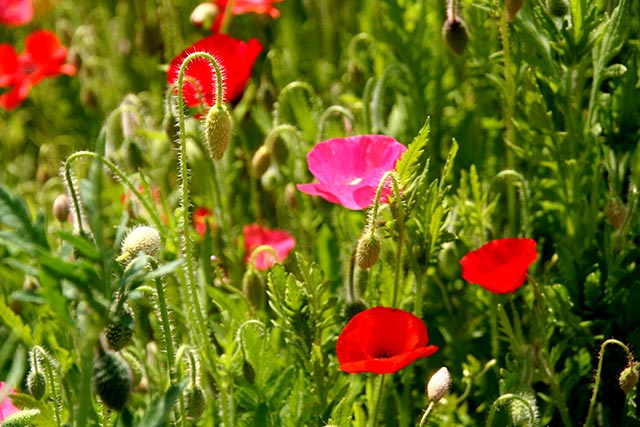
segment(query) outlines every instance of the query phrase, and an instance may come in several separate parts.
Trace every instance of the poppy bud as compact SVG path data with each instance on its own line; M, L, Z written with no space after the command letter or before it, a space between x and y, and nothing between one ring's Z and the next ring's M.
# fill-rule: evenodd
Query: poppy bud
M610 224L614 226L616 229L620 229L624 223L627 215L627 209L624 203L617 197L613 197L608 200L605 210L606 215Z
M297 190L295 184L289 183L285 186L284 193L284 197L285 205L290 209L297 209L297 201L296 196Z
M3 427L29 427L33 425L32 421L42 412L37 409L28 409L16 412L6 417L3 421L1 425Z
M206 400L205 396L204 391L199 385L189 386L185 391L185 404L186 415L188 420L194 422L199 420L202 416L206 408Z
M440 401L444 396L451 388L452 380L449 372L446 367L442 367L432 375L427 385L427 394L429 401L436 403Z
M524 3L524 0L506 0L506 10L507 20L510 22L514 20L518 12L522 7Z
M446 20L442 28L443 37L447 46L458 55L462 54L468 42L468 34L466 25L460 17L455 16Z
M123 241L121 253L117 260L125 263L130 261L143 251L148 255L153 256L159 251L161 242L160 234L154 227L146 226L139 226L130 231L129 233Z
M108 323L105 327L103 331L109 347L115 351L122 349L132 341L134 321L131 309L125 308L122 314L116 319Z
M285 141L281 138L275 138L270 145L270 149L273 157L275 161L278 165L285 165L289 154L289 149Z
M214 104L209 110L206 117L205 124L205 137L209 153L213 160L221 160L230 143L232 127L232 119L227 107L223 104L220 106Z
M261 145L255 153L252 159L252 170L255 177L260 178L265 172L269 166L271 162L271 156L268 149L265 145Z
M346 304L343 308L342 313L343 318L347 322L353 318L356 315L366 310L367 306L362 300L356 300Z
M111 409L118 411L124 407L129 397L132 384L132 375L130 369L125 361L121 356L114 352L109 351L103 352L93 361L93 368L92 381L95 392L100 398L105 406Z
M242 286L243 293L247 299L254 308L259 309L264 305L265 295L264 286L258 272L252 267L248 268L243 277Z
M43 397L46 391L46 378L43 372L37 370L32 368L27 377L27 384L29 392L34 399L39 400Z
M53 205L53 213L55 217L59 222L63 222L67 221L70 212L70 208L67 194L60 194L55 198Z
M624 369L621 373L619 377L619 383L620 387L624 392L628 394L634 389L638 382L638 374L633 363Z
M358 241L356 248L356 261L359 267L364 270L371 268L378 261L381 245L381 243L377 233L367 230L365 231Z
M271 165L264 173L261 178L261 183L264 189L270 191L274 191L280 182L281 180L281 175L276 165Z
M215 19L219 13L219 9L217 5L212 2L204 2L195 7L192 12L190 16L190 20L193 25L199 28L210 29Z
M566 0L547 0L547 8L550 15L556 17L561 18L567 15L569 11L569 6Z

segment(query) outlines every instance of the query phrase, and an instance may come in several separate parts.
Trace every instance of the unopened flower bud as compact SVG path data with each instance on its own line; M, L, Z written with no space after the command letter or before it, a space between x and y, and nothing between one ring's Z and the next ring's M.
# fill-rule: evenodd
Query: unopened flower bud
M454 17L445 21L442 31L446 45L454 52L459 55L463 53L468 41L468 33L466 25L460 17L454 16Z
M66 194L60 194L55 198L53 205L53 213L56 219L61 222L66 222L70 213L70 209L68 197Z
M510 22L514 20L518 12L522 7L524 3L524 0L506 0L506 4L507 20Z
M259 274L255 269L250 267L248 268L243 277L242 284L242 292L253 307L260 310L263 306L265 301L265 289L261 278Z
M271 156L268 149L265 145L261 145L255 153L252 159L252 170L255 177L260 178L265 172L269 166L271 162Z
M127 262L135 258L141 251L151 256L155 256L160 248L161 240L159 232L154 227L146 226L138 226L129 233L123 241L121 253L117 260L123 262Z
M93 367L92 381L95 392L100 398L106 407L118 411L124 407L128 400L132 385L132 375L129 367L126 362L121 356L114 352L106 351L101 354L94 360Z
M27 377L27 384L29 392L34 399L39 400L43 397L46 391L46 378L43 372L33 369L29 373Z
M381 243L377 233L366 230L359 239L356 246L356 261L359 267L364 270L372 267L378 261L381 245Z
M628 394L634 389L638 382L638 373L635 367L635 363L626 367L621 373L619 377L619 384L621 388L624 392Z
M199 28L210 29L213 23L219 12L219 7L212 2L205 2L196 6L192 12L190 16L190 20L193 25Z
M205 124L205 138L209 153L213 160L221 160L231 141L232 119L227 107L222 103L220 107L215 104L209 110L206 117Z
M29 427L33 425L32 421L42 412L38 409L26 409L13 413L5 418L4 419L1 424L1 427Z
M367 305L363 301L359 300L355 300L346 304L345 305L342 310L342 316L346 323L354 317L354 316L367 309Z
M132 310L127 307L123 311L117 318L109 322L105 327L103 332L109 347L110 348L116 351L120 350L126 346L131 342L134 330L134 322Z
M627 215L627 209L624 203L618 197L614 197L609 199L605 208L605 212L608 220L616 229L620 229L624 223Z
M566 0L547 0L547 8L550 15L556 17L561 18L567 15L569 11L569 6Z
M427 387L427 395L430 401L435 403L439 401L443 398L445 394L449 392L452 382L450 374L446 367L441 367L437 372L433 374L428 382Z
M199 420L202 416L206 408L206 400L204 390L198 385L188 387L185 391L185 405L186 415L188 420L194 422Z

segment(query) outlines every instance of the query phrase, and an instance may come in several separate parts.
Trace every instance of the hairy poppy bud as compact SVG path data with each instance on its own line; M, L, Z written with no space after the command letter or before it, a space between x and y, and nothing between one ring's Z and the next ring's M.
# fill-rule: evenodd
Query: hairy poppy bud
M566 0L547 0L547 8L550 15L556 17L561 18L567 15L569 11L569 6Z
M449 392L452 383L450 373L446 367L442 367L432 375L427 385L427 395L430 401L435 403L439 401L443 398L445 394Z
M265 145L261 145L255 153L252 159L252 170L255 177L260 178L265 172L269 166L271 162L271 155L268 149Z
M67 221L68 217L70 213L70 208L67 194L60 194L55 198L53 205L53 213L55 217L58 221L63 222Z
M628 394L634 389L638 382L638 374L634 366L630 365L625 368L621 373L619 377L619 384L621 388L624 392Z
M133 334L134 321L131 309L127 307L123 311L117 318L109 322L105 327L103 332L108 344L109 348L117 351L125 347L131 342Z
M117 260L123 262L128 262L135 258L139 253L144 251L147 255L154 256L159 250L161 242L160 234L154 227L146 226L139 226L130 231L129 233L123 241L121 253Z
M16 412L6 417L3 421L1 425L3 427L29 427L33 425L32 421L42 412L37 409L27 409Z
M447 46L454 52L459 55L463 53L468 41L468 34L466 25L460 17L454 16L454 17L446 20L442 28L443 37Z
M37 370L32 367L32 369L29 373L27 377L27 384L29 392L34 399L39 400L43 397L46 391L46 378L43 372Z
M132 385L132 375L130 369L124 359L116 353L107 350L94 359L93 368L92 381L95 392L100 398L105 406L111 409L118 411L124 407L129 397Z
M359 267L364 270L372 267L378 261L381 245L381 243L377 233L366 230L365 231L358 241L356 248L356 261Z
M252 267L248 268L243 277L242 284L242 292L253 307L259 309L263 307L265 299L265 290L260 276L256 270Z
M198 421L202 416L206 408L206 400L204 390L198 385L188 387L185 391L185 395L186 413L187 419L193 422Z
M227 108L223 103L220 107L215 104L209 109L206 117L205 124L205 138L209 153L213 160L221 160L230 143L232 127L232 118Z
M199 28L210 29L213 23L219 12L218 6L212 2L205 2L196 6L193 10L190 16L190 20L193 25Z
M347 323L350 320L356 315L366 310L367 306L363 301L359 300L355 300L355 301L345 304L342 311L342 316Z

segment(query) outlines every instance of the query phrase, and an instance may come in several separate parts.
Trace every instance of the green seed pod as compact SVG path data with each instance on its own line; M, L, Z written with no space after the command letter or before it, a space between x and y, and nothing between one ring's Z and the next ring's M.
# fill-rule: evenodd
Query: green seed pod
M29 392L34 399L39 400L45 395L46 389L46 378L43 372L37 371L32 368L27 377L27 384Z
M94 359L92 379L94 390L106 407L118 411L124 407L128 400L132 385L132 375L129 367L124 359L116 353L109 351L105 351Z
M458 17L454 17L454 18L446 20L442 28L443 37L447 46L454 52L459 55L463 53L468 41L468 33L466 25L462 19Z
M209 110L206 117L205 124L205 138L208 150L210 155L214 161L221 160L231 141L232 123L231 115L225 105L218 106L214 104Z
M262 176L269 166L271 162L271 156L268 149L265 145L261 145L255 153L252 159L252 170L255 177L258 178L262 177Z
M154 256L156 255L160 248L161 242L160 234L154 227L146 226L138 226L131 231L124 240L122 245L121 256L116 260L127 263L137 256L140 252L144 251L147 255Z
M547 0L547 8L550 15L556 17L561 18L567 15L569 11L569 6L566 0Z
M186 415L188 420L194 422L199 420L202 416L206 408L206 399L204 391L199 385L189 386L185 391Z
M23 410L14 413L5 418L3 422L0 425L0 427L29 427L33 425L32 421L39 415L40 415L41 411L37 409L29 409Z
M620 387L626 394L630 393L634 389L638 382L638 373L635 368L635 366L627 366L621 373L619 377L619 383Z
M364 270L372 267L378 261L381 245L381 243L377 233L366 230L365 231L358 241L356 248L356 261L359 267Z

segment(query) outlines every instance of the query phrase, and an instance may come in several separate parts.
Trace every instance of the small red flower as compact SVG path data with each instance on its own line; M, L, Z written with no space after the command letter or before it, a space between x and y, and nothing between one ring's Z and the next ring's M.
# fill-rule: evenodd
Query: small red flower
M25 24L31 21L33 17L33 7L32 0L0 0L0 24L8 26L17 26Z
M272 230L266 227L263 227L257 224L252 224L244 227L243 229L245 252L245 262L249 263L253 250L260 246L265 245L271 246L277 254L277 262L282 262L288 255L295 245L295 239L287 232L283 230ZM272 253L268 251L262 251L255 256L254 267L261 270L266 270L272 267L276 262Z
M233 15L239 15L247 13L266 14L273 18L279 17L280 11L274 7L274 3L277 3L283 0L235 0L232 9ZM212 32L216 33L220 30L224 17L224 13L229 2L229 0L215 0L214 4L218 6L220 12L218 14L211 28Z
M67 53L67 48L61 45L56 35L46 30L40 30L32 33L25 39L25 50L18 56L12 46L7 44L0 44L0 88L11 87L9 91L0 95L0 105L6 109L12 109L19 105L27 96L32 86L36 85L43 79L61 74L74 75L77 69L71 64L65 64Z
M207 231L207 223L212 230L214 226L212 212L208 208L204 207L199 207L194 209L193 216L193 220L196 231L201 235L199 236L204 236Z
M406 150L405 146L390 137L381 135L364 135L344 138L334 138L316 144L308 154L307 159L309 169L319 183L301 184L297 185L298 190L311 195L317 195L330 202L340 204L346 208L354 210L365 209L373 204L376 192L380 181L385 173L394 169L397 162ZM381 195L381 201L386 202L388 196L391 192L391 188L384 188Z
M14 413L19 411L19 409L13 405L12 401L8 397L0 402L0 421L2 421L9 416ZM4 390L6 383L0 381L0 391ZM18 392L14 389L11 389L9 393L11 394L15 394Z
M417 316L403 310L385 307L375 307L366 310L354 316L348 323L339 336L336 347L336 351L341 370L350 373L372 372L378 374L394 373L404 368L416 360L432 355L438 350L437 346L427 345L428 341L427 327Z
M463 278L472 283L477 284L489 291L498 294L516 291L524 283L529 266L537 259L536 241L526 238L504 238L489 242L478 249L468 253L460 260Z
M225 34L213 34L202 39L183 51L171 61L167 76L167 82L173 86L177 83L182 62L189 54L199 51L207 52L216 58L220 65L223 72L224 88L223 93L224 101L233 101L241 95L250 77L253 65L263 47L257 39L251 39L247 42L239 40ZM216 78L211 64L206 59L196 58L189 63L185 72L183 95L188 106L193 107L201 105L208 107L213 105L216 100Z

